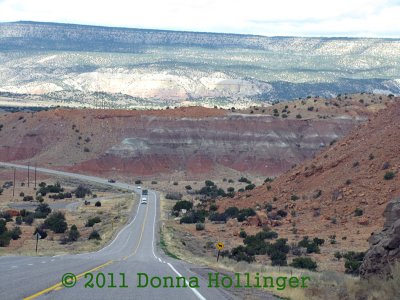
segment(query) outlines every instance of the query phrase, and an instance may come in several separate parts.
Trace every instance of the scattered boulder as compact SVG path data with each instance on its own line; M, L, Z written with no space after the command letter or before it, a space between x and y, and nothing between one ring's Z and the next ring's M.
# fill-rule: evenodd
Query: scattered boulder
M365 226L369 224L369 222L368 218L364 217L363 217L359 218L359 219L357 223L361 225Z
M391 265L396 261L400 260L400 197L389 202L384 212L385 221L383 230L377 233L373 233L369 239L370 248L367 252L360 268L360 276L363 278L368 278L374 275L377 275L381 277L386 277L390 275Z
M249 216L245 222L244 225L249 226L261 226L261 222L258 216Z
M228 227L234 227L238 226L239 222L238 222L237 218L231 218L233 219L229 219L226 224L227 224Z

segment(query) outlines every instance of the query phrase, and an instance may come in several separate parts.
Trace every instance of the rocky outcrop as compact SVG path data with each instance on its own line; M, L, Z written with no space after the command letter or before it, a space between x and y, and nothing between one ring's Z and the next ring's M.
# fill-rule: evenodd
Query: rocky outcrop
M400 197L391 201L387 206L384 213L385 221L383 230L377 233L373 233L369 239L370 248L366 254L360 269L360 274L363 278L367 278L373 275L377 275L387 277L390 273L390 268L393 263L400 260Z

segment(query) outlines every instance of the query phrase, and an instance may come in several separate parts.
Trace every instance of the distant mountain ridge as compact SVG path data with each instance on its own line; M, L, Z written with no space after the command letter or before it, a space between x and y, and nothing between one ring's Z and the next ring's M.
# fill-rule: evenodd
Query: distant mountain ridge
M357 43L361 41L369 41L370 45L378 42L390 45L394 43L400 44L400 39L374 38L323 37L319 38L299 37L287 37L279 36L269 37L257 35L180 31L115 27L54 23L21 21L9 23L0 23L0 50L21 50L21 46L29 50L42 50L43 45L47 50L60 50L126 52L130 53L137 51L136 47L140 47L153 45L160 46L171 45L180 46L221 47L238 47L250 49L269 50L274 50L278 47L283 47L288 50L305 51L312 47L316 49L320 43L326 43L338 41L345 41L349 43ZM298 41L302 41L305 47L300 47ZM109 44L102 44L111 42L115 43L112 48ZM364 49L357 49L353 52L358 52Z
M18 99L21 103L29 102L75 106L95 106L94 102L103 101L107 107L131 108L191 104L217 105L229 107L316 95L329 97L341 93L374 92L400 94L400 88L400 53L400 39L345 38L271 37L234 34L119 28L69 24L25 22L0 23L0 94L0 99L9 104ZM10 99L6 93L15 94ZM101 99L97 98L100 91Z

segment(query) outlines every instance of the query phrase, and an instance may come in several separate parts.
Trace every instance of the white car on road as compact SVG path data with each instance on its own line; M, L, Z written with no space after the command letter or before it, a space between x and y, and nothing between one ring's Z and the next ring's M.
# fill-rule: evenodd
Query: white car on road
M142 197L141 204L147 204L147 197Z

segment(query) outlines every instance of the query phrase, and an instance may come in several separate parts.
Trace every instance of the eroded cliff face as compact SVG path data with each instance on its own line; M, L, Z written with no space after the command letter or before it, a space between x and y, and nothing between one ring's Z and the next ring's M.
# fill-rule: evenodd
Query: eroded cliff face
M28 113L3 116L1 121L5 124L0 136L2 140L0 151L0 161L36 161L41 164L49 164L78 171L99 174L116 173L129 175L158 176L180 171L190 176L216 174L223 167L234 170L268 176L277 175L308 158L332 141L345 135L358 121L351 119L335 119L291 120L279 119L264 115L250 115L234 114L219 110L200 109L201 113L185 113L141 111L75 110L57 110L32 114Z
M212 172L220 165L240 171L246 171L264 175L277 175L294 165L310 157L317 151L333 140L342 137L353 125L352 121L300 121L292 120L288 121L276 120L270 117L253 117L237 115L213 118L202 118L198 119L188 118L173 120L162 118L141 118L140 124L124 133L120 142L109 149L100 157L82 164L82 167L104 172L116 163L118 169L128 173L130 169L139 169L143 175L151 175L175 170L193 173L203 173Z
M377 275L383 277L387 277L391 272L391 268L394 263L400 259L400 198L396 198L389 202L384 212L385 222L383 228L380 232L373 233L369 239L370 248L367 252L360 268L360 275L364 278L368 278L374 275Z

